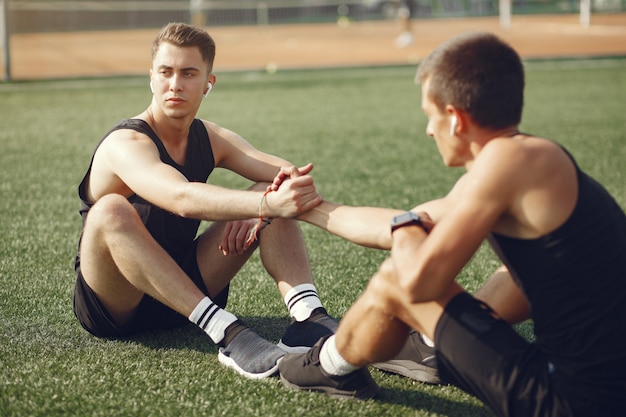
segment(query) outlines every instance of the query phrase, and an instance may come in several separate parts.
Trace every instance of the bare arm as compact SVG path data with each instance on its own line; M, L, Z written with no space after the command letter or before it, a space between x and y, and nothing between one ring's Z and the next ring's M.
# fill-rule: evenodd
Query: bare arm
M394 233L391 253L400 285L410 295L412 302L424 302L438 299L443 295L503 215L508 212L511 203L520 186L513 157L507 158L493 151L492 155L475 162L472 170L461 178L447 197L446 211L442 217L435 220L435 225L429 235L416 226L399 229Z
M402 210L384 208L347 206L324 201L309 212L301 214L298 218L325 230L340 237L362 246L379 249L391 249L390 221L393 216L402 212Z
M148 137L133 131L121 130L115 132L104 141L96 153L89 186L90 197L95 201L104 194L116 192L127 196L136 193L154 204L180 216L210 220L232 220L256 217L263 191L251 191L233 190L209 184L189 182L179 171L161 161L157 149ZM246 142L237 140L232 136L221 136L217 134L211 137L216 163L252 180L271 182L283 163L288 163L280 158L275 158L256 150ZM286 181L281 189L268 195L263 215L270 217L292 217L317 205L321 200L315 189L312 177L306 175Z
M288 167L294 167L294 164L284 159L264 152L258 149L236 133L206 120L204 123L210 136L216 164L217 167L224 168L234 172L254 182L266 182L271 183L278 174L281 169Z
M405 210L389 208L358 206L349 206L327 201L323 201L320 205L309 211L298 216L298 219L314 225L342 238L365 247L388 250L392 247L392 238L390 228L391 219L396 215L403 213ZM412 210L416 212L426 211L435 222L444 215L448 202L444 199L430 201L419 205Z

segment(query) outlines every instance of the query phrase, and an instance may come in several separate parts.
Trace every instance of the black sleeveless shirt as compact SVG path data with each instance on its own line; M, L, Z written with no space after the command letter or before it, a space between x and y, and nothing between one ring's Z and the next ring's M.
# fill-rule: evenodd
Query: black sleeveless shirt
M571 390L592 401L619 403L626 397L626 214L602 186L579 169L572 157L576 167L578 182L578 197L574 211L564 224L551 233L536 239L520 239L492 234L489 241L525 293L530 305L538 345L560 373Z
M175 168L180 172L191 182L206 182L215 166L214 157L208 134L202 121L195 119L191 124L188 139L188 145L184 165L179 165L171 158L161 140L145 121L138 119L129 119L122 121L110 130L103 138L98 145L112 132L122 129L131 129L144 134L150 138L158 148L161 161ZM155 239L177 262L181 262L188 253L197 233L200 224L200 220L184 218L180 217L152 204L135 194L128 198L137 211L148 230ZM93 162L93 156L89 168L78 188L79 196L82 202L80 212L84 222L88 212L93 204L88 202L86 196L86 182L91 170Z

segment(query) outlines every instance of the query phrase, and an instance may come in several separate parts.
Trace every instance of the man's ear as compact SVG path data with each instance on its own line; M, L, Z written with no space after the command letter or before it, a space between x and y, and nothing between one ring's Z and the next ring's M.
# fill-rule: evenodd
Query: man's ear
M459 121L458 112L454 106L450 105L449 105L447 106L446 106L445 110L450 122L450 126L449 135L451 136L455 136L457 132L457 128L459 127Z
M469 116L467 113L451 105L447 105L445 110L449 117L450 121L450 135L453 136L459 133L463 133L467 129L469 120L468 121Z
M450 118L450 130L449 132L450 136L454 136L455 135L458 121L457 116L453 114Z
M207 78L207 83L203 94L203 98L206 98L212 90L214 86L216 79L215 75L211 74L209 74L209 76Z

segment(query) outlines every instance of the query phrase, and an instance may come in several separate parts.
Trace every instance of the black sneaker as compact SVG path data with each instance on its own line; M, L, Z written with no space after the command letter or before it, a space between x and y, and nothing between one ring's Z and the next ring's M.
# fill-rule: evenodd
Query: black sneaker
M411 331L407 340L401 351L392 359L385 362L372 364L372 366L381 370L402 375L415 380L431 384L441 384L438 374L434 347L427 346L423 341L420 334L415 331Z
M280 360L285 354L283 350L266 340L250 329L246 328L238 333L225 347L220 347L218 355L219 362L228 367L232 368L240 374L251 379L260 379L268 377L274 374L278 371L278 364Z
M338 324L336 320L329 316L324 308L320 307L313 311L311 315L306 321L299 322L292 318L291 323L284 333L277 346L289 353L304 353L310 350L311 348L320 338L334 334L337 330Z
M293 389L323 392L334 397L345 398L368 399L376 396L380 389L366 368L362 368L343 376L334 376L329 374L322 369L319 359L320 349L329 336L319 340L306 354L287 354L280 362L279 366L280 378L285 386Z

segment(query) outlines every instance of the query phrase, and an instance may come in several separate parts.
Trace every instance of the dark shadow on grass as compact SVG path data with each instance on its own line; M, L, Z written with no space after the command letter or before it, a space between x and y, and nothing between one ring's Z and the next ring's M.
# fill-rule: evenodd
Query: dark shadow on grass
M398 388L384 388L376 400L384 403L395 404L431 413L439 414L451 417L461 417L476 416L493 417L493 413L483 406L463 403L429 393L422 392L417 387L415 390ZM142 344L152 349L193 350L209 354L217 354L219 348L199 329L191 323L187 325L173 329L148 331L126 338L123 340ZM285 317L261 317L256 316L240 318L261 336L274 343L278 342L289 323L289 319Z
M444 415L450 417L476 417L480 416L489 417L494 417L494 414L485 406L472 404L468 404L437 396L430 393L425 393L418 390L410 390L395 388L383 388L376 400L386 403L400 405L429 413Z
M156 330L146 331L126 337L122 340L139 343L153 349L167 349L194 350L206 353L217 354L218 348L205 333L196 326L190 323L181 327L163 330ZM289 319L285 317L241 317L240 319L261 336L272 342L278 342L289 323Z

